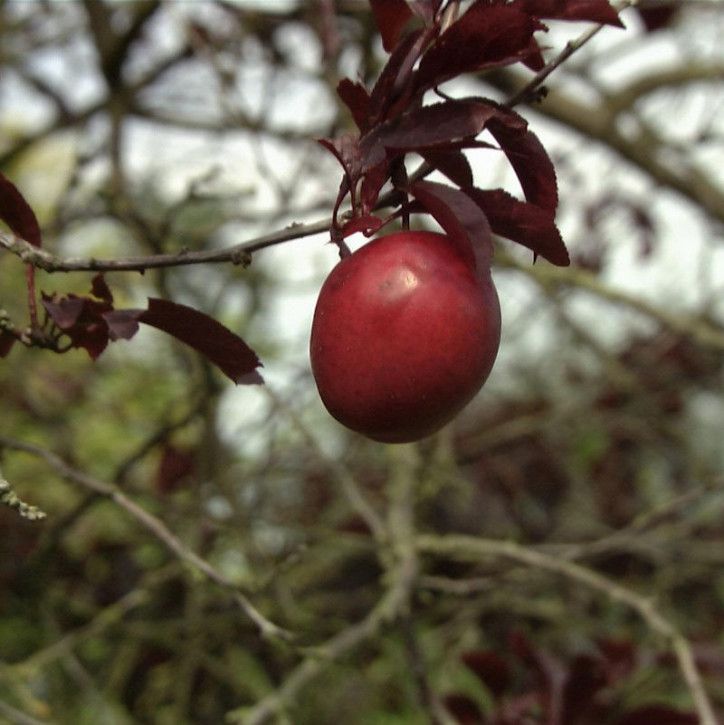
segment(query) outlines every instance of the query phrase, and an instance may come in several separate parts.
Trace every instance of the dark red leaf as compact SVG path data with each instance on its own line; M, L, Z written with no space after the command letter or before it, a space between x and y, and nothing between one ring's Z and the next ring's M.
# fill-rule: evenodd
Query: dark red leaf
M412 185L409 191L438 222L452 240L461 245L461 250L483 272L490 269L493 251L492 235L488 221L483 211L465 192L436 182L421 181Z
M683 4L681 0L672 0L669 2L663 2L657 6L636 8L642 20L647 31L652 32L666 28L671 24Z
M359 141L363 170L382 163L387 153L418 151L438 147L446 147L474 137L481 132L492 119L497 119L507 127L525 129L525 123L519 115L491 101L484 99L448 100L414 109L374 128Z
M337 89L337 93L341 99L349 109L356 124L361 131L366 131L368 124L370 96L364 85L358 82L356 83L346 78L339 82Z
M390 176L390 170L388 160L386 159L382 163L368 170L362 180L360 193L363 213L368 214L373 210L377 202L380 191Z
M413 72L413 68L421 51L431 36L431 30L417 30L409 33L400 41L379 76L371 92L370 97L369 113L371 126L389 116L396 102L403 107L408 106L410 93L409 82Z
M43 293L41 299L44 307L55 324L70 339L72 347L85 349L94 361L103 351L109 342L109 330L103 314L111 310L111 305L106 302L101 302L88 297L81 297L71 294L66 296L55 293L49 296Z
M484 721L483 716L476 702L467 696L462 694L452 694L444 697L444 704L446 708L454 718L459 725L481 725Z
M607 679L604 673L601 660L589 655L579 655L573 661L564 687L562 709L560 722L573 724L588 722L599 722L601 718L591 718L594 714L599 712L598 704L595 700L596 694L607 685Z
M482 209L488 219L493 232L525 246L555 265L566 266L570 264L570 259L564 243L556 226L553 215L548 211L532 204L521 201L501 189L490 190L470 189L466 192Z
M345 238L359 232L361 232L368 237L375 233L384 223L379 217L368 214L363 216L351 219L342 226L342 237Z
M36 247L40 247L42 243L40 228L34 212L16 186L0 172L0 219L11 229L13 233Z
M11 350L16 340L16 339L11 333L6 330L2 330L0 333L0 358L3 358L7 356Z
M235 383L259 384L264 381L256 369L261 364L256 354L242 339L220 323L207 315L193 308L166 300L150 298L148 309L139 316L140 321L170 334L199 352L217 366Z
M359 141L356 135L352 134L344 134L333 139L317 139L318 143L324 147L334 155L342 166L350 182L354 181L358 178L360 173L361 159Z
M72 294L67 296L55 294L51 296L47 296L43 293L43 305L57 326L62 330L67 330L71 328L76 324L83 313L86 303L91 300L88 298L80 297Z
M98 274L92 279L91 295L112 305L113 301L113 295L104 278L103 274Z
M392 52L396 45L404 27L413 16L412 12L405 0L370 0L371 6L375 21L381 35L384 49L388 52Z
M529 202L549 211L555 211L558 201L558 195L555 169L545 149L535 134L528 130L523 132L494 118L487 127L507 156L519 180L526 198Z
M504 694L511 684L511 672L508 663L496 653L491 651L473 651L462 654L462 661L485 685L496 698L500 698Z
M135 335L138 330L140 317L143 313L143 310L126 309L124 310L112 310L103 314L103 318L108 326L110 340L115 341L121 339L130 339Z
M443 33L424 55L420 63L415 82L418 90L429 89L462 74L476 72L489 68L509 64L525 58L531 51L531 40L535 31L544 27L528 14L512 6L499 4L490 4L484 0L480 0Z
M161 459L156 472L155 483L156 490L162 494L170 493L178 489L195 471L195 455L190 451L184 450L167 443L163 450Z
M468 160L466 156L458 150L428 150L423 152L422 155L425 161L460 187L465 187L472 186L473 182L473 173Z
M649 705L637 709L628 713L616 721L615 725L697 725L699 719L696 715L679 711L667 706Z
M559 19L574 21L587 21L624 27L617 13L607 0L516 0L513 5L538 18Z
M408 0L408 3L414 14L427 24L431 24L433 21L441 0Z

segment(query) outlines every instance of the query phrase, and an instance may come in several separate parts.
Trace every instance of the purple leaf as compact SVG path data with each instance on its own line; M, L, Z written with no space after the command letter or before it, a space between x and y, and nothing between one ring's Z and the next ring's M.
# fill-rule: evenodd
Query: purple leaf
M552 213L535 205L521 201L501 189L490 190L468 189L467 193L484 212L494 233L520 243L557 266L566 266L570 264L568 252L557 228Z
M462 654L462 661L485 685L496 698L500 698L511 685L511 672L508 663L496 653L491 651L473 651Z
M367 214L350 220L344 224L341 231L343 239L356 233L361 232L368 237L375 233L383 225L383 221L377 216Z
M340 81L337 87L337 92L340 98L349 109L356 124L361 131L366 130L368 124L370 97L369 93L363 84L353 82L346 78Z
M235 383L260 384L264 381L256 369L261 364L256 354L242 339L220 323L207 315L195 309L163 299L150 298L148 309L139 315L139 321L168 333L198 351L218 367Z
M444 699L444 705L459 725L479 725L484 722L482 713L476 702L469 697L463 694L449 694Z
M650 705L648 706L640 707L635 710L628 713L614 723L616 725L664 725L697 725L699 719L696 715L679 711L667 706Z
M103 318L108 326L109 334L109 338L113 341L121 339L130 339L135 335L138 330L140 316L143 314L144 310L125 309L123 310L112 310L103 314Z
M460 150L452 149L450 150L426 150L422 154L425 161L460 187L465 187L472 186L473 182L473 173L467 158Z
M37 219L32 209L16 186L0 172L0 219L11 229L14 234L38 248L42 245L41 233Z
M8 355L17 339L11 333L6 330L2 330L0 333L0 358L4 358Z
M363 170L381 163L388 152L402 153L446 146L471 139L481 132L492 119L498 119L506 126L525 129L525 122L513 112L485 99L467 99L446 101L414 109L373 129L359 141Z
M111 291L107 284L103 275L99 273L92 279L91 295L112 305L113 301L113 296Z
M372 11L383 42L383 48L390 53L396 46L402 31L405 26L412 17L412 12L405 0L370 0Z
M526 13L510 5L494 4L479 0L467 12L445 31L423 56L416 77L417 90L426 90L465 73L477 72L489 68L513 63L530 55L533 32L545 27Z
M519 180L526 198L531 203L553 212L557 208L558 196L555 169L545 149L535 134L528 130L523 132L497 119L492 119L487 128L497 141L508 158Z
M493 251L492 233L487 218L479 206L463 191L438 183L426 181L421 181L412 185L409 191L438 222L453 242L457 244L470 263L475 265L482 273L490 269Z
M70 339L72 347L85 349L94 361L103 351L109 342L109 329L103 315L112 309L110 303L96 300L89 297L80 297L74 294L62 295L56 293L49 295L43 293L41 297L42 304L50 317L60 330Z
M413 72L413 68L422 49L431 37L431 30L419 30L408 33L397 46L379 76L371 92L369 109L370 125L374 126L378 122L391 115L396 103L403 108L409 106L409 97L410 91L408 84Z
M558 19L574 21L588 21L616 26L624 27L617 13L607 0L516 0L513 5L534 16L540 18Z

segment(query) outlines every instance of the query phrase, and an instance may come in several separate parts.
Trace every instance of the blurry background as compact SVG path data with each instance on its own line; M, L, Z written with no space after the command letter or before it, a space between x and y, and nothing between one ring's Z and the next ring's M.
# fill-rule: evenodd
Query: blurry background
M502 241L494 271L504 317L502 351L484 391L449 429L403 454L350 434L329 418L318 399L308 367L307 342L316 293L338 256L322 234L257 252L249 269L221 264L106 275L119 307L144 307L147 295L168 298L203 310L243 336L263 359L267 387L233 386L197 355L152 329L112 346L93 364L82 349L59 355L16 347L0 364L0 435L58 454L76 474L6 447L0 465L17 492L49 513L44 523L29 523L0 508L0 723L208 723L265 721L277 692L289 723L547 722L556 723L695 723L696 688L684 682L664 633L609 590L585 587L575 575L494 556L461 559L432 545L415 563L392 627L379 608L395 590L395 545L370 534L376 521L403 522L408 542L418 533L508 540L558 561L579 562L648 601L684 632L715 708L724 709L724 407L722 400L724 337L724 46L724 9L718 1L642 2L622 14L627 30L605 29L552 75L544 102L520 109L555 160L561 200L559 223L574 264L557 269ZM372 82L385 59L367 2L360 0L289 2L48 2L0 3L0 169L20 187L42 221L45 247L61 255L104 258L228 246L295 224L329 217L340 178L340 168L314 141L352 127L333 90L341 76ZM224 585L194 572L122 505L88 491L82 474L115 486L165 524L187 552L197 552L228 585L238 585L267 619L296 634L292 643L273 633L264 638ZM6 253L0 259L0 306L18 326L26 323L23 265ZM530 76L508 69L454 83L447 91L506 99ZM519 190L503 159L487 149L473 153L477 184ZM38 274L39 289L87 294L91 274ZM550 58L590 26L552 23L545 41ZM321 660L310 649L330 638L332 649Z

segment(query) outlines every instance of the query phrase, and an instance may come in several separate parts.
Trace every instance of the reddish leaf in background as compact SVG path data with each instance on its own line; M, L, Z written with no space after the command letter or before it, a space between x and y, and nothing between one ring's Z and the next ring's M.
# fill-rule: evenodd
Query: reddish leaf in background
M190 451L179 448L170 444L166 444L163 449L162 456L156 472L155 483L156 491L162 494L166 494L178 490L185 480L194 475L196 466L194 454Z
M513 5L539 18L568 20L573 21L588 21L622 27L624 26L615 10L610 4L608 0L515 0Z
M396 45L404 27L413 16L411 9L404 0L370 0L372 11L383 42L383 48L388 52L392 52Z
M488 68L512 63L523 59L530 54L533 32L545 28L529 15L511 6L497 4L493 5L479 1L443 33L422 57L416 79L417 91L429 89L462 74L476 72Z
M148 309L139 315L139 321L168 333L196 350L218 367L235 383L254 384L263 384L263 379L256 369L261 364L256 354L243 340L220 323L202 312L184 305L161 299L150 298Z
M511 686L511 671L507 662L495 652L489 651L471 651L463 654L461 658L463 662L485 685L497 699Z
M552 213L535 205L521 201L501 189L490 190L470 189L466 192L481 208L486 214L493 232L506 238L522 244L555 265L567 266L571 263L567 250L555 223Z
M444 704L446 708L460 725L480 725L485 722L482 712L476 702L466 695L460 694L452 694L444 697Z
M679 711L667 706L661 706L651 705L639 708L630 712L620 719L615 721L615 725L696 725L700 720L696 715Z
M370 97L366 88L359 82L355 83L350 80L345 78L338 83L337 92L340 98L349 109L356 124L360 130L364 132L367 128L367 122L369 115L369 109Z
M40 229L35 213L15 185L0 172L0 219L11 229L14 234L38 248L42 245Z
M460 244L463 251L476 265L481 272L489 271L492 260L493 250L492 234L487 218L480 208L465 192L436 182L421 181L412 185L409 190L418 202L427 209L454 242Z
M682 0L671 0L671 2L663 2L659 5L652 7L636 8L648 32L653 32L669 27L682 6Z
M526 198L530 202L544 209L555 211L558 203L557 181L554 167L545 149L535 134L528 130L523 133L516 129L495 119L490 121L487 128L499 144L508 158L519 180Z
M6 330L2 330L0 333L0 358L3 358L7 356L12 348L16 340L16 338Z

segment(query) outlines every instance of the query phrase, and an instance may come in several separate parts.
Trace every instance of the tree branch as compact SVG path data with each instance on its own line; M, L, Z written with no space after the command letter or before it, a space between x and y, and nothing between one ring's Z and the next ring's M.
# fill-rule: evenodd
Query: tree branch
M44 448L0 435L0 448L21 451L42 459L62 478L100 495L110 499L163 543L175 556L203 574L211 581L230 592L237 605L258 628L263 637L284 641L289 641L292 637L291 633L276 625L259 612L238 586L197 554L185 546L167 527L163 522L131 499L117 487L87 474L72 467L56 454Z

